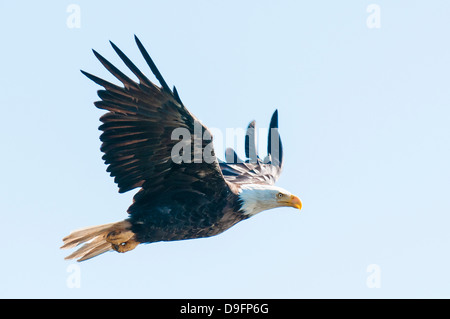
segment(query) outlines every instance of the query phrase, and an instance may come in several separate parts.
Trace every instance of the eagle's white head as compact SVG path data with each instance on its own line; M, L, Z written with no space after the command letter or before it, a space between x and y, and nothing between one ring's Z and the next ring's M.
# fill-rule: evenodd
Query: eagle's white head
M265 210L286 206L301 209L302 207L302 203L300 199L286 190L279 187L267 185L259 185L255 184L253 185L242 185L239 194L242 204L242 209L245 215L251 216Z

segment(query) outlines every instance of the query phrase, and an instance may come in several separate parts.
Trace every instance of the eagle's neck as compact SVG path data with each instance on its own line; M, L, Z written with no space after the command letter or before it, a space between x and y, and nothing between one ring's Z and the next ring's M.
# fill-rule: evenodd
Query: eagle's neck
M250 217L260 212L277 207L276 201L272 200L273 194L273 190L271 190L269 186L261 185L242 185L238 194L241 204L241 210L246 217Z

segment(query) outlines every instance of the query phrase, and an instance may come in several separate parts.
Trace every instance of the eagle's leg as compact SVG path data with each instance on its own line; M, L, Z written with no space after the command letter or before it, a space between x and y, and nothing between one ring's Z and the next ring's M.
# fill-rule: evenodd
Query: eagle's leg
M128 230L124 231L111 231L106 237L106 241L110 242L112 247L115 251L123 253L134 249L140 242L136 241L135 238L134 234L131 230Z

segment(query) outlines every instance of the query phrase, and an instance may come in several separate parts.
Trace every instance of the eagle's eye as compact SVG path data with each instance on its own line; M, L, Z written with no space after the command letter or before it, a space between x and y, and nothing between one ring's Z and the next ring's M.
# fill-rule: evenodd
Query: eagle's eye
M282 198L284 196L283 193L278 193L277 196L278 198Z

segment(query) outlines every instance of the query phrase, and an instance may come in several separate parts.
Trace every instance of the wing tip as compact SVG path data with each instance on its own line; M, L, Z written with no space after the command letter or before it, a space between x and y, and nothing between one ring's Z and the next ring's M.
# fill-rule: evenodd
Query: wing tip
M256 122L257 121L253 120L248 125L245 137L245 154L247 158L248 158L250 162L255 162L258 160L258 156L256 146L256 139L255 128Z
M282 143L280 135L278 131L278 109L275 109L270 122L268 138L267 152L268 154L267 158L270 158L270 161L274 163L280 167L282 166L283 156L283 150ZM274 130L274 135L272 135L272 130ZM275 146L275 149L272 149L272 146ZM275 150L276 153L272 155ZM275 141L272 140L275 138ZM274 143L274 145L271 144Z
M275 109L274 113L272 115L270 123L270 128L278 128L278 109Z
M148 65L155 76L159 82L163 90L167 92L171 95L173 96L173 92L170 89L151 57L139 39L136 35L134 35L136 44L137 44L138 48Z

